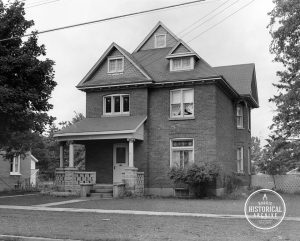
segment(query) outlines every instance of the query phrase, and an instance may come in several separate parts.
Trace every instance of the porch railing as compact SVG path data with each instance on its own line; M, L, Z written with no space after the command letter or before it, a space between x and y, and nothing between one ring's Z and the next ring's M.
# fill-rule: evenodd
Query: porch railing
M75 184L76 182L79 186L81 183L90 184L95 184L96 182L96 172L91 172L79 171L81 172L76 172L74 173L75 177Z
M135 194L139 196L145 195L144 194L144 172L137 172L137 177L135 190Z

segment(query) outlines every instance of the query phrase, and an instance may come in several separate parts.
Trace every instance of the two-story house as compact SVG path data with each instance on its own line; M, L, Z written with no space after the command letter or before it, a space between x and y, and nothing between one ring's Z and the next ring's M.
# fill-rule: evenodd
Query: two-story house
M167 174L172 165L186 166L206 161L218 162L226 173L240 173L247 185L249 181L250 170L251 108L258 108L258 101L255 68L254 64L249 64L215 67L211 66L189 46L175 35L163 24L159 22L131 54L113 42L92 68L76 87L86 93L86 119L57 133L55 137L61 142L61 152L65 142L70 143L70 169L75 165L72 156L74 143L84 144L86 148L86 170L96 172L96 184L103 184L121 183L129 170L131 170L127 177L134 176L135 172L144 173L144 184L145 192L149 194L168 195L173 195L173 187ZM217 194L222 191L222 185L219 181L216 187ZM61 159L61 169L64 163Z

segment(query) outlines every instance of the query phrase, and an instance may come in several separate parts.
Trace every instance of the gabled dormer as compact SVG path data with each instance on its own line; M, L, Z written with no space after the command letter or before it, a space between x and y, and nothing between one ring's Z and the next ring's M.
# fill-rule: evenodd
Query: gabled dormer
M86 75L78 85L77 88L82 89L91 88L96 86L103 87L111 85L121 84L142 83L152 82L151 78L146 72L140 64L124 49L115 43L112 43L96 63Z
M178 39L176 35L169 30L162 22L158 22L155 26L139 45L135 50L134 52L137 52L143 50L155 49L166 48L173 48L177 43L179 39Z
M193 70L195 65L195 62L201 58L196 54L196 52L191 49L188 45L181 40L171 49L171 50L166 57L166 58L170 60L170 71L184 71Z

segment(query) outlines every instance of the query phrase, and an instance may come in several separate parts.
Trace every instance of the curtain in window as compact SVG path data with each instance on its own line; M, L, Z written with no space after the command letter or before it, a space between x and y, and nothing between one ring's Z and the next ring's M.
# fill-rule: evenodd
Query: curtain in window
M193 98L194 100L193 94L193 90L184 90L183 93L183 97L184 111L184 115L193 115L194 113L194 107Z
M117 66L116 71L120 72L121 70L122 72L123 66L123 60L121 59L117 59L116 62L116 68Z
M171 116L180 116L181 114L181 92L179 91L175 91L171 92L172 97L171 98L171 103L172 101L171 108Z
M116 60L109 60L109 72L114 72L116 69Z
M176 69L181 69L181 59L180 58L177 58L173 59L173 67L176 71Z
M186 58L182 58L182 68L185 69L189 68L191 64L190 61L190 57Z
M166 36L164 35L157 35L156 38L156 47L164 47L165 45L165 40Z

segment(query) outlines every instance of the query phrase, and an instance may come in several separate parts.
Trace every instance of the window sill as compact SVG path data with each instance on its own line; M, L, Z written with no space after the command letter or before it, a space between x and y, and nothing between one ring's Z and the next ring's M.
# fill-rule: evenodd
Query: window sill
M246 128L242 127L237 127L238 130L244 130Z
M125 113L127 114L123 113L125 114L104 114L100 117L119 117L126 116L130 116L130 113Z
M167 120L173 121L180 120L193 120L196 118L194 117L171 117Z
M15 172L10 172L10 176L21 176L23 174Z
M107 74L112 75L120 75L124 74L123 70L122 72L107 72Z

